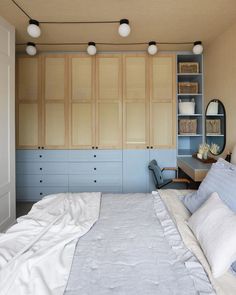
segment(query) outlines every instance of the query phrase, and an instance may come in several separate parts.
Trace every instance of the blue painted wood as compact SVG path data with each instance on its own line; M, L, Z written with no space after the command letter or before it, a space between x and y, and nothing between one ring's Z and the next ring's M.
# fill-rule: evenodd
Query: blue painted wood
M122 162L75 162L71 162L70 161L68 170L69 174L83 174L96 175L103 174L118 175L122 176Z
M68 175L37 175L29 174L31 175L26 175L20 174L22 175L18 175L16 179L16 183L17 187L38 187L36 186L45 187L43 186L50 187L54 187L58 186L59 187L68 186Z
M120 150L70 150L69 153L69 161L75 162L79 162L83 161L88 162L114 162L121 162L122 160L122 151Z
M68 192L68 188L67 186L65 187L17 187L16 189L17 201L39 201L43 197L47 195L52 194L59 193Z
M149 190L149 173L147 165L148 165L149 161L149 150L124 150L123 153L123 192L127 193L132 192L148 192Z
M68 150L17 150L16 153L16 161L30 162L34 161L37 162L41 161L52 162L64 162L68 161Z
M68 174L68 163L64 162L18 162L16 166L16 174L56 174L54 175L63 174Z
M106 186L122 186L122 177L120 176L121 177L114 175L95 175L91 177L90 175L69 175L69 187L72 186L93 186L91 187L101 186L105 187Z

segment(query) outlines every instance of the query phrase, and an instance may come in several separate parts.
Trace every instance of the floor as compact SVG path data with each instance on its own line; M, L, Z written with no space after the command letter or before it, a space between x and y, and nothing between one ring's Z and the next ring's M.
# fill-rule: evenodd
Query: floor
M16 202L16 216L17 218L23 215L25 215L29 212L31 208L34 203L32 202Z

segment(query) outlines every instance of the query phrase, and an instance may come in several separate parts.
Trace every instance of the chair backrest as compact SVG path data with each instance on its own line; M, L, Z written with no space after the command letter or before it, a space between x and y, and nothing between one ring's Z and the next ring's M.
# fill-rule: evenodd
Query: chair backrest
M149 163L148 167L150 171L152 171L154 182L157 189L161 184L163 184L164 179L163 178L163 174L161 169L157 163L158 162L154 159Z

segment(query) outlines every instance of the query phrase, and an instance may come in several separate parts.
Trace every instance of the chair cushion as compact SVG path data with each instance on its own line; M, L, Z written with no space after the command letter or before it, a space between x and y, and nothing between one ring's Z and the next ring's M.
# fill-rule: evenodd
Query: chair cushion
M194 213L208 198L213 192L217 192L221 198L232 211L236 212L236 166L228 162L221 158L216 162L218 163L213 164L207 175L200 185L198 190L185 196L183 200L184 203L191 213Z

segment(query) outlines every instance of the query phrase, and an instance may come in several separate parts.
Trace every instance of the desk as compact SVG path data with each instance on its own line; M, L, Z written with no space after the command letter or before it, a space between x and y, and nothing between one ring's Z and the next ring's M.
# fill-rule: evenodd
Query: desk
M212 164L206 164L192 157L178 157L177 160L177 164L178 168L179 168L190 177L193 181L197 182L201 182L204 178L211 167Z

